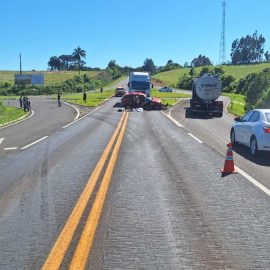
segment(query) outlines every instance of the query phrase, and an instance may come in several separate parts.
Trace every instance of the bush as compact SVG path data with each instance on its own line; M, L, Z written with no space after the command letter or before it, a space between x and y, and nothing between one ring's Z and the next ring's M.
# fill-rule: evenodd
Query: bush
M0 113L3 113L4 112L6 108L0 100Z
M182 89L191 90L192 88L193 78L195 77L185 74L184 75L184 76L180 78L178 83L177 87Z

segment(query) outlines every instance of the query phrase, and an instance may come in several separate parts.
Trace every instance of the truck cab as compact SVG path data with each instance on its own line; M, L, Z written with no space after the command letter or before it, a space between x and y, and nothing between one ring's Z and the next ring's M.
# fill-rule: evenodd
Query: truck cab
M129 86L129 93L138 92L144 93L146 96L150 96L151 82L150 74L147 72L130 72L129 79L128 88Z

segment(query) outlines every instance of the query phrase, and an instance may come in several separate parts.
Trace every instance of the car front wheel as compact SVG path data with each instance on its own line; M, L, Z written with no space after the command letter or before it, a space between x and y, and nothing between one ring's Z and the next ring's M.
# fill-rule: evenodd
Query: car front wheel
M251 138L250 145L250 152L252 156L256 156L256 155L258 152L258 147L256 138L254 136Z

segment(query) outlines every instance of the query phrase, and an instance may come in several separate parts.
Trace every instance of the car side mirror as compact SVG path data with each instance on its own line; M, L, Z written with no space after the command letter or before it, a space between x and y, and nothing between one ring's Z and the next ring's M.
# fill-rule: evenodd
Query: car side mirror
M235 119L234 117L234 121L239 122L241 122L241 118L240 117L236 117Z

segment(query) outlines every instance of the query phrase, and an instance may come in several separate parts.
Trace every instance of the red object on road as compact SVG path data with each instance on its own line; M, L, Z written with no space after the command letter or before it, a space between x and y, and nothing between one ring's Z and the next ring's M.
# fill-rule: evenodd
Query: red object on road
M237 174L237 171L235 169L233 157L233 152L232 147L233 147L232 143L228 143L230 144L227 144L227 152L225 161L224 166L224 168L220 170L222 174L222 176L230 174Z

